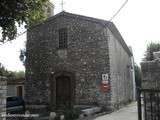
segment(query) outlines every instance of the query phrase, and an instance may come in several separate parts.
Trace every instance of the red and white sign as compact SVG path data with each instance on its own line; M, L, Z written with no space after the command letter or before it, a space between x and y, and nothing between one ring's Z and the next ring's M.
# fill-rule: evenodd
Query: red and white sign
M100 88L102 92L106 92L110 90L109 79L108 74L102 74L102 80Z
M108 84L108 77L109 79L108 75L109 74L102 74L102 84Z
M103 92L108 92L110 89L110 85L108 84L101 84L100 90Z

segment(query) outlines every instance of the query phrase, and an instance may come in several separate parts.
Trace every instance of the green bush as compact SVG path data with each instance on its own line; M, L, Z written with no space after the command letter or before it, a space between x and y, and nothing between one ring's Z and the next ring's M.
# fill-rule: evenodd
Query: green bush
M60 116L58 115L57 115L54 120L60 120Z
M74 120L79 118L80 113L81 113L79 109L66 109L64 112L64 114L65 120Z

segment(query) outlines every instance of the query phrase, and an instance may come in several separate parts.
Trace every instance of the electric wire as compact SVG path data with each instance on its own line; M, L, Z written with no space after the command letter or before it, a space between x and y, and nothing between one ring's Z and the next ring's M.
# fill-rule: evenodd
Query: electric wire
M111 17L109 21L112 21L119 13L124 7L127 3L129 1L127 0L121 5L121 6L115 14Z

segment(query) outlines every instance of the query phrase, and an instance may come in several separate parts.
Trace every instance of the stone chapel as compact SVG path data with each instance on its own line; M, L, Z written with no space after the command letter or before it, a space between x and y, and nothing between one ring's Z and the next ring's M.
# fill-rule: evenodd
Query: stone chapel
M134 77L133 70L134 70L133 63L133 55L131 51L125 42L120 33L116 27L112 22L95 18L69 13L64 11L49 18L45 21L30 28L27 32L26 59L26 72L25 91L25 95L26 107L29 109L52 109L50 110L60 109L66 107L66 106L71 107L78 105L87 105L100 106L107 110L113 110L133 100ZM107 86L103 86L104 83Z

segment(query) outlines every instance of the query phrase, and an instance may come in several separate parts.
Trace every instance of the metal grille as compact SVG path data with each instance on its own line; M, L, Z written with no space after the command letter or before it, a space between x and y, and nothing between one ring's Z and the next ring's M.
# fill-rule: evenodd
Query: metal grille
M67 28L61 28L63 29L59 29L59 47L60 49L67 48L67 38L68 40Z
M160 90L150 89L137 89L138 105L138 117L139 119L137 120L160 120Z

